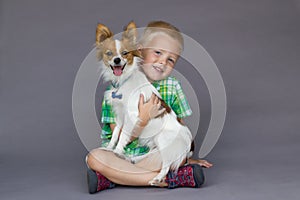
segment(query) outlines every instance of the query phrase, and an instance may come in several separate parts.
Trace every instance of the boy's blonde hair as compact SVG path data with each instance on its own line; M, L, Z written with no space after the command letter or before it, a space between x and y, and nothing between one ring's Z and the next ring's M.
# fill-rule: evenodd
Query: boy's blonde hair
M182 52L184 44L184 40L182 35L179 29L171 24L167 22L163 21L153 21L149 23L148 23L147 27L146 27L142 36L140 40L140 44L146 46L149 41L150 41L156 36L160 34L164 34L172 38L178 42L180 46L180 52Z

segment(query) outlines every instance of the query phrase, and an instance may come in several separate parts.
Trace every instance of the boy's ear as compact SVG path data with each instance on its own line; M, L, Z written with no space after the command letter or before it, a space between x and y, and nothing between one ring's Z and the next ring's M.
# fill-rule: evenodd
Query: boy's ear
M113 36L113 34L110 30L110 29L105 26L105 25L98 23L96 30L96 44L97 46L101 44L99 43L102 43L104 40Z
M136 43L137 36L137 32L136 25L132 20L125 28L124 26L124 31L122 35L123 39L127 39L128 40L134 44Z

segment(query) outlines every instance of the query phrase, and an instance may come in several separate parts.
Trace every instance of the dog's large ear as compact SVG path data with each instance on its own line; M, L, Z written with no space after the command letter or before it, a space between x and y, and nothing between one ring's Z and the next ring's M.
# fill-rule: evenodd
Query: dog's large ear
M100 43L104 41L104 40L113 36L113 34L110 30L109 28L108 28L104 25L99 23L97 26L96 33L96 44L97 46L101 44Z
M124 26L124 31L122 35L123 39L127 40L131 42L133 43L131 44L135 44L136 42L137 36L137 32L136 25L132 20L125 28Z
M133 55L137 57L142 58L141 52L138 50L133 50L132 53L133 51Z

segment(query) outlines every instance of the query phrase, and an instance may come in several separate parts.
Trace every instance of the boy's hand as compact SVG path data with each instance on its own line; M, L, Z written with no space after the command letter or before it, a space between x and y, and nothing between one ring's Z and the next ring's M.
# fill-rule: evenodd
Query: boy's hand
M198 159L199 160L190 158L189 160L188 158L188 163L191 164L198 164L203 167L208 168L212 167L214 165L206 160Z
M146 126L150 119L152 119L158 116L164 112L165 110L165 108L161 108L161 102L158 97L154 94L153 94L148 102L144 103L144 97L141 93L138 107L139 109L139 117L141 121L140 124L140 126Z

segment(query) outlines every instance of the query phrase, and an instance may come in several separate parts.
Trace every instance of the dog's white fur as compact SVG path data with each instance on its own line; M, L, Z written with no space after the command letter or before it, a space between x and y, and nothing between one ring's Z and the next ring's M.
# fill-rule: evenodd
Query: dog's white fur
M148 101L153 93L160 97L161 97L158 92L147 79L144 73L140 71L139 64L139 58L135 57L133 62L131 65L127 65L123 71L122 75L116 78L109 66L105 66L104 62L100 61L100 65L102 70L102 75L106 81L117 81L117 87L105 92L105 97L112 102L113 108L116 115L116 126L112 134L112 139L106 148L113 151L120 156L124 156L124 147L129 143L132 136L132 130L138 122L138 116L139 112L138 107L140 96L143 93L145 101ZM180 165L187 157L189 155L192 138L190 130L178 122L176 115L173 111L157 118L151 119L142 131L139 137L139 142L150 147L150 152L147 154L158 151L162 161L162 167L159 174L148 183L152 185L158 185L164 178L170 169L177 170ZM137 162L144 157L133 157L129 159L133 162ZM113 92L118 96L122 95L122 98L113 98ZM120 130L121 132L119 137Z

